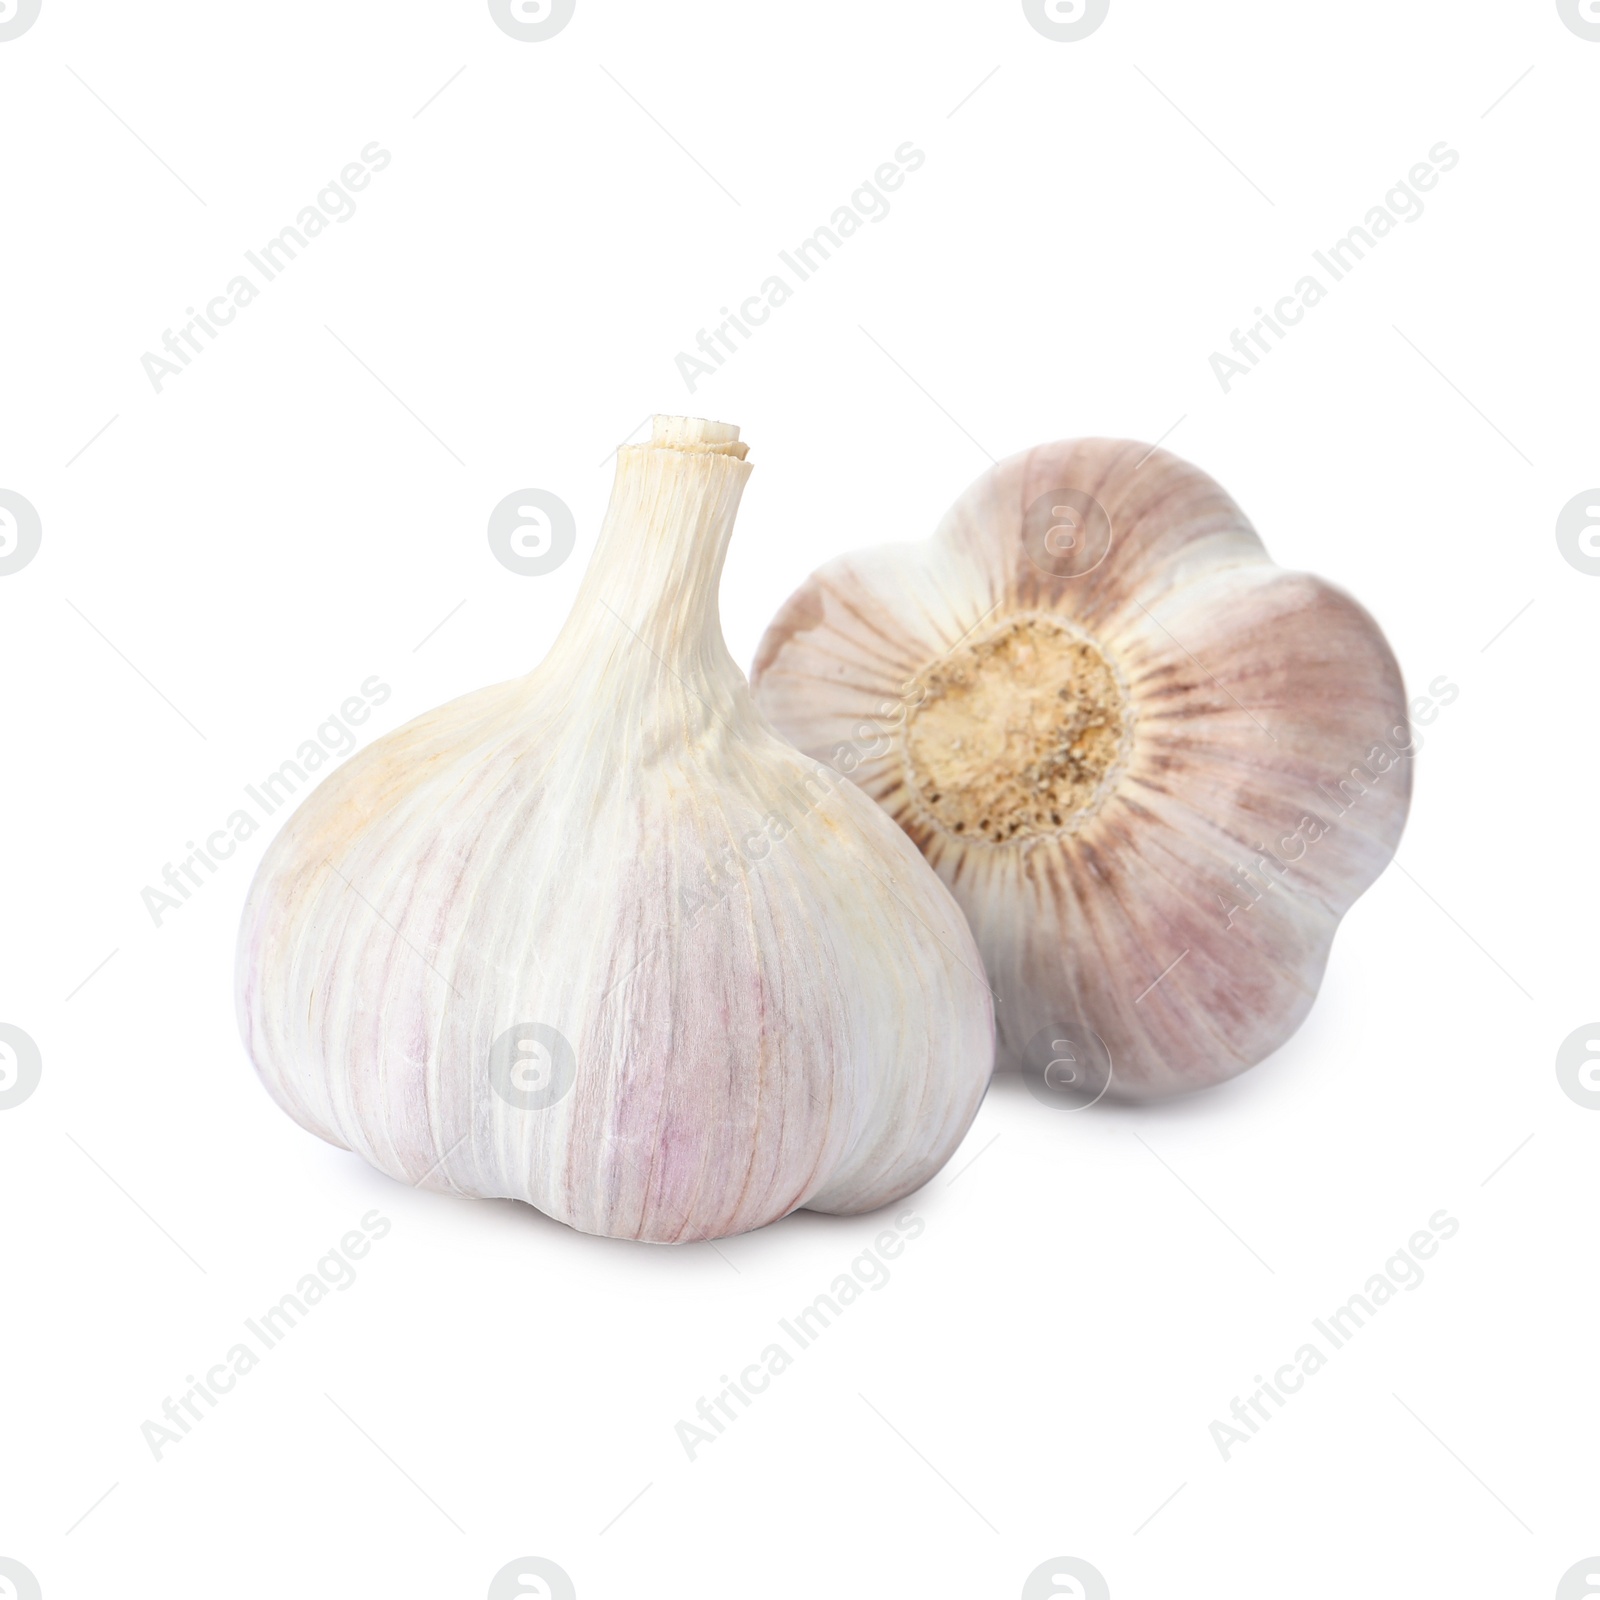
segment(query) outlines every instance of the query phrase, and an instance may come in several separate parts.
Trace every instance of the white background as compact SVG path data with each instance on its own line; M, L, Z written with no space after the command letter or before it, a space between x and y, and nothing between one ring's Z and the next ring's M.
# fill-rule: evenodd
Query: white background
M0 1118L0 1552L65 1596L480 1596L513 1557L558 1561L583 1597L1014 1596L1049 1557L1091 1561L1116 1596L1553 1595L1564 1571L1599 1550L1594 1234L1600 1117L1561 1093L1554 1052L1594 1015L1593 628L1600 583L1560 557L1556 514L1599 479L1593 132L1600 57L1548 4L1118 1L1090 39L1049 42L1014 3L770 5L589 0L550 42L513 41L484 6L45 2L37 24L0 48L0 483L39 509L41 553L0 585L4 745L0 1016L40 1046L40 1088ZM592 550L616 446L655 409L738 422L756 463L723 584L729 646L746 663L769 616L810 569L852 546L924 535L989 457L1085 432L1165 441L1228 486L1279 559L1350 588L1388 631L1415 694L1444 674L1461 693L1422 734L1414 807L1397 862L1347 917L1311 1020L1281 1053L1230 1085L1169 1106L1055 1113L1001 1082L948 1169L913 1200L926 1228L870 1292L693 1463L673 1428L832 1282L888 1219L799 1216L714 1247L652 1248L581 1237L523 1207L408 1191L293 1126L258 1087L235 1034L233 931L265 828L157 928L140 896L373 673L394 690L362 738L541 659ZM393 1222L349 1291L333 1294L158 1463L140 1430L373 1207ZM1443 139L1461 162L1283 344L1224 395L1207 360ZM691 396L673 361L909 139L927 162L755 338ZM1226 1463L1207 1431L1442 1207L1461 1224L1427 1269ZM375 139L393 160L334 224L159 395L139 361ZM489 509L533 485L573 508L578 550L554 575L515 577L489 551Z

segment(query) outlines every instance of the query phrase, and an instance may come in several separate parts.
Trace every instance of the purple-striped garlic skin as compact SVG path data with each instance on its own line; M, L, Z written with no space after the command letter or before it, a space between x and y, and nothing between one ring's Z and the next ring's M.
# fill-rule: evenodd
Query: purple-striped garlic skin
M1134 1100L1199 1088L1230 1077L1279 1048L1309 1012L1341 917L1393 856L1409 806L1412 742L1400 669L1375 621L1345 593L1314 577L1277 568L1239 508L1209 476L1166 452L1127 441L1079 440L1041 446L997 464L962 495L930 539L848 554L814 573L772 621L751 673L757 706L799 748L850 774L913 838L965 910L995 990L1001 1063L1039 1076L1047 1100L1052 1070L1097 1072L1093 1093Z
M518 1198L585 1232L664 1243L720 1237L764 1225L800 1207L843 1214L872 1210L915 1190L943 1165L973 1118L993 1067L993 1006L976 948L956 903L901 831L853 785L780 741L759 715L721 637L716 589L748 467L733 427L659 417L651 444L621 450L610 510L570 619L538 670L431 710L349 760L308 797L266 853L244 909L237 964L238 1012L247 1049L269 1091L300 1124L406 1183L474 1196Z

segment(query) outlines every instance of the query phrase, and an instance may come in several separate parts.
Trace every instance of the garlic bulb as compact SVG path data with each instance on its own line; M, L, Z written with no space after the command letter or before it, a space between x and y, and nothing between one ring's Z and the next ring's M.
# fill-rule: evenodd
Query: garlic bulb
M1000 463L963 493L930 540L847 555L813 574L770 624L751 676L758 706L797 746L849 774L907 830L966 910L995 990L1002 1064L1021 1068L1053 1103L1154 1096L1211 1084L1259 1061L1292 1034L1311 1006L1340 917L1393 856L1409 803L1411 739L1400 672L1377 625L1352 599L1316 578L1277 569L1244 516L1213 479L1165 452L1122 441L1084 440L1046 445Z
M715 1238L756 1227L802 1207L845 1214L877 1208L917 1188L944 1163L975 1114L993 1064L992 1003L975 947L955 902L900 831L856 789L779 740L758 714L721 637L716 589L748 467L736 427L658 417L650 444L621 449L610 508L571 617L539 669L426 713L351 759L310 795L266 853L245 906L238 955L238 1006L244 1042L269 1091L300 1124L405 1182L478 1196L518 1198L586 1232L660 1242Z

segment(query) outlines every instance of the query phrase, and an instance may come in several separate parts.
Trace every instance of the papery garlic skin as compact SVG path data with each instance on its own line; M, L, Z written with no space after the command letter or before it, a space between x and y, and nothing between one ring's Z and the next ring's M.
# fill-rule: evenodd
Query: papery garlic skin
M300 1124L404 1182L471 1195L518 1198L586 1232L659 1242L715 1238L760 1226L800 1207L843 1213L871 1210L916 1189L944 1163L974 1116L993 1065L992 1002L972 938L954 901L903 834L856 788L780 741L757 713L719 630L716 589L748 467L734 427L659 417L650 445L623 447L601 540L566 626L539 669L430 711L355 756L310 795L268 850L247 900L238 949L238 1006L244 1042L269 1091Z
M999 463L960 497L931 539L848 554L816 572L773 619L751 673L757 705L799 748L848 772L913 838L965 909L995 989L1001 1063L1043 1075L1073 1053L1052 1040L1087 1040L1095 1093L1134 1100L1206 1086L1256 1063L1283 1043L1308 1014L1341 916L1393 857L1410 801L1412 743L1400 670L1376 623L1331 584L1275 567L1246 518L1213 479L1167 452L1124 441L1080 440L1042 446Z

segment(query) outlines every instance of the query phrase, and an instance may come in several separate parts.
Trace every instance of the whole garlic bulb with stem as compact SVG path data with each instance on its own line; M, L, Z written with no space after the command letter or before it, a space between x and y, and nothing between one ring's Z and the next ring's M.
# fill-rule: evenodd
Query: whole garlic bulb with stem
M244 910L236 967L239 1017L247 1050L273 1097L300 1124L405 1182L477 1196L518 1198L586 1232L655 1242L718 1238L768 1223L800 1207L847 1214L884 1206L920 1186L945 1162L973 1118L993 1068L993 1005L975 946L956 903L906 838L860 791L781 741L760 717L720 634L718 581L749 466L736 427L659 417L648 445L622 447L602 536L568 621L538 670L431 710L354 757L311 793L265 854Z
M1075 1107L1101 1097L1144 1098L1209 1085L1254 1064L1283 1043L1309 1011L1341 916L1393 856L1409 805L1411 740L1400 671L1377 625L1351 598L1317 578L1276 568L1241 511L1209 476L1164 451L1118 440L1048 444L997 464L962 495L930 539L848 555L817 571L783 607L763 639L751 677L758 705L794 744L852 776L916 841L967 912L994 987L1002 1064L1024 1069L1041 1099Z

